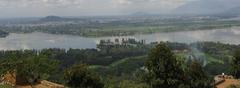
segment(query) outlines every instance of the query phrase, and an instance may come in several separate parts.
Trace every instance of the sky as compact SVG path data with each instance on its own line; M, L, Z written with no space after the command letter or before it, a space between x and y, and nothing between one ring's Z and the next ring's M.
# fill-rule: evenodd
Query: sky
M1 18L6 17L39 17L51 15L64 16L88 16L107 15L124 15L131 14L137 12L158 13L167 13L176 8L195 0L0 0L0 16Z

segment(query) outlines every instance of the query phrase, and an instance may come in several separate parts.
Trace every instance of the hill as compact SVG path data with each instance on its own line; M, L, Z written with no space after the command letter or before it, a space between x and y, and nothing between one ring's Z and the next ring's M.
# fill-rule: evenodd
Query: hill
M129 15L132 16L153 16L155 14L151 14L146 12L136 12Z
M64 19L64 18L57 16L49 16L45 17L39 20L42 21L63 21Z

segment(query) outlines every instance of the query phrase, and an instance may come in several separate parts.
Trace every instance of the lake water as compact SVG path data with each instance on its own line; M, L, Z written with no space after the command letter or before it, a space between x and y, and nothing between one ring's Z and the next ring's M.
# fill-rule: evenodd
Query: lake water
M89 48L96 48L96 44L102 39L110 39L114 40L116 38L134 38L138 40L142 40L142 39L146 40L147 43L158 41L167 41L184 43L188 43L200 41L212 41L216 42L218 41L224 43L236 44L240 44L240 28L238 27L232 27L234 28L225 29L209 30L189 31L180 32L160 33L141 35L128 36L118 37L109 37L89 38L77 36L65 35L58 35L42 33L35 32L37 33L23 34L18 34L12 33L8 36L5 38L0 38L0 50L8 50L29 49L34 49L53 48L62 48L66 49L73 48L82 48L80 49Z

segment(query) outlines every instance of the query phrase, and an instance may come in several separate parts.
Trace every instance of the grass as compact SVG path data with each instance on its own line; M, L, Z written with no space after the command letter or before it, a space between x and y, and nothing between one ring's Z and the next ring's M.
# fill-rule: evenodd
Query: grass
M207 54L206 53L207 59L208 64L213 63L217 63L224 64L224 61L217 59Z
M129 63L133 63L139 61L143 61L144 63L144 61L146 57L147 56L138 56L136 57L130 57L122 59L113 63L108 66L95 65L91 65L90 68L97 68L102 67L109 68L114 67L125 64Z
M0 88L15 88L10 85L7 85L5 83L4 85L0 85Z
M147 57L145 56L139 56L137 57L133 57L125 58L116 62L113 63L108 66L93 65L89 67L94 70L96 71L94 72L99 72L100 74L104 74L104 75L108 74L115 75L126 74L130 74L134 72L138 69L142 67L143 66L145 61Z

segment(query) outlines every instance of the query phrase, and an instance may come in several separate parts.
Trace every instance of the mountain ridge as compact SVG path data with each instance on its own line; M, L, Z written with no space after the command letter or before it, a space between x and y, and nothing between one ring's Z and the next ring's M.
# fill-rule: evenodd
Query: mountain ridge
M179 14L184 14L201 15L209 15L221 13L228 10L233 8L240 7L240 0L196 0L198 1L193 1L188 3L173 10L172 13Z

